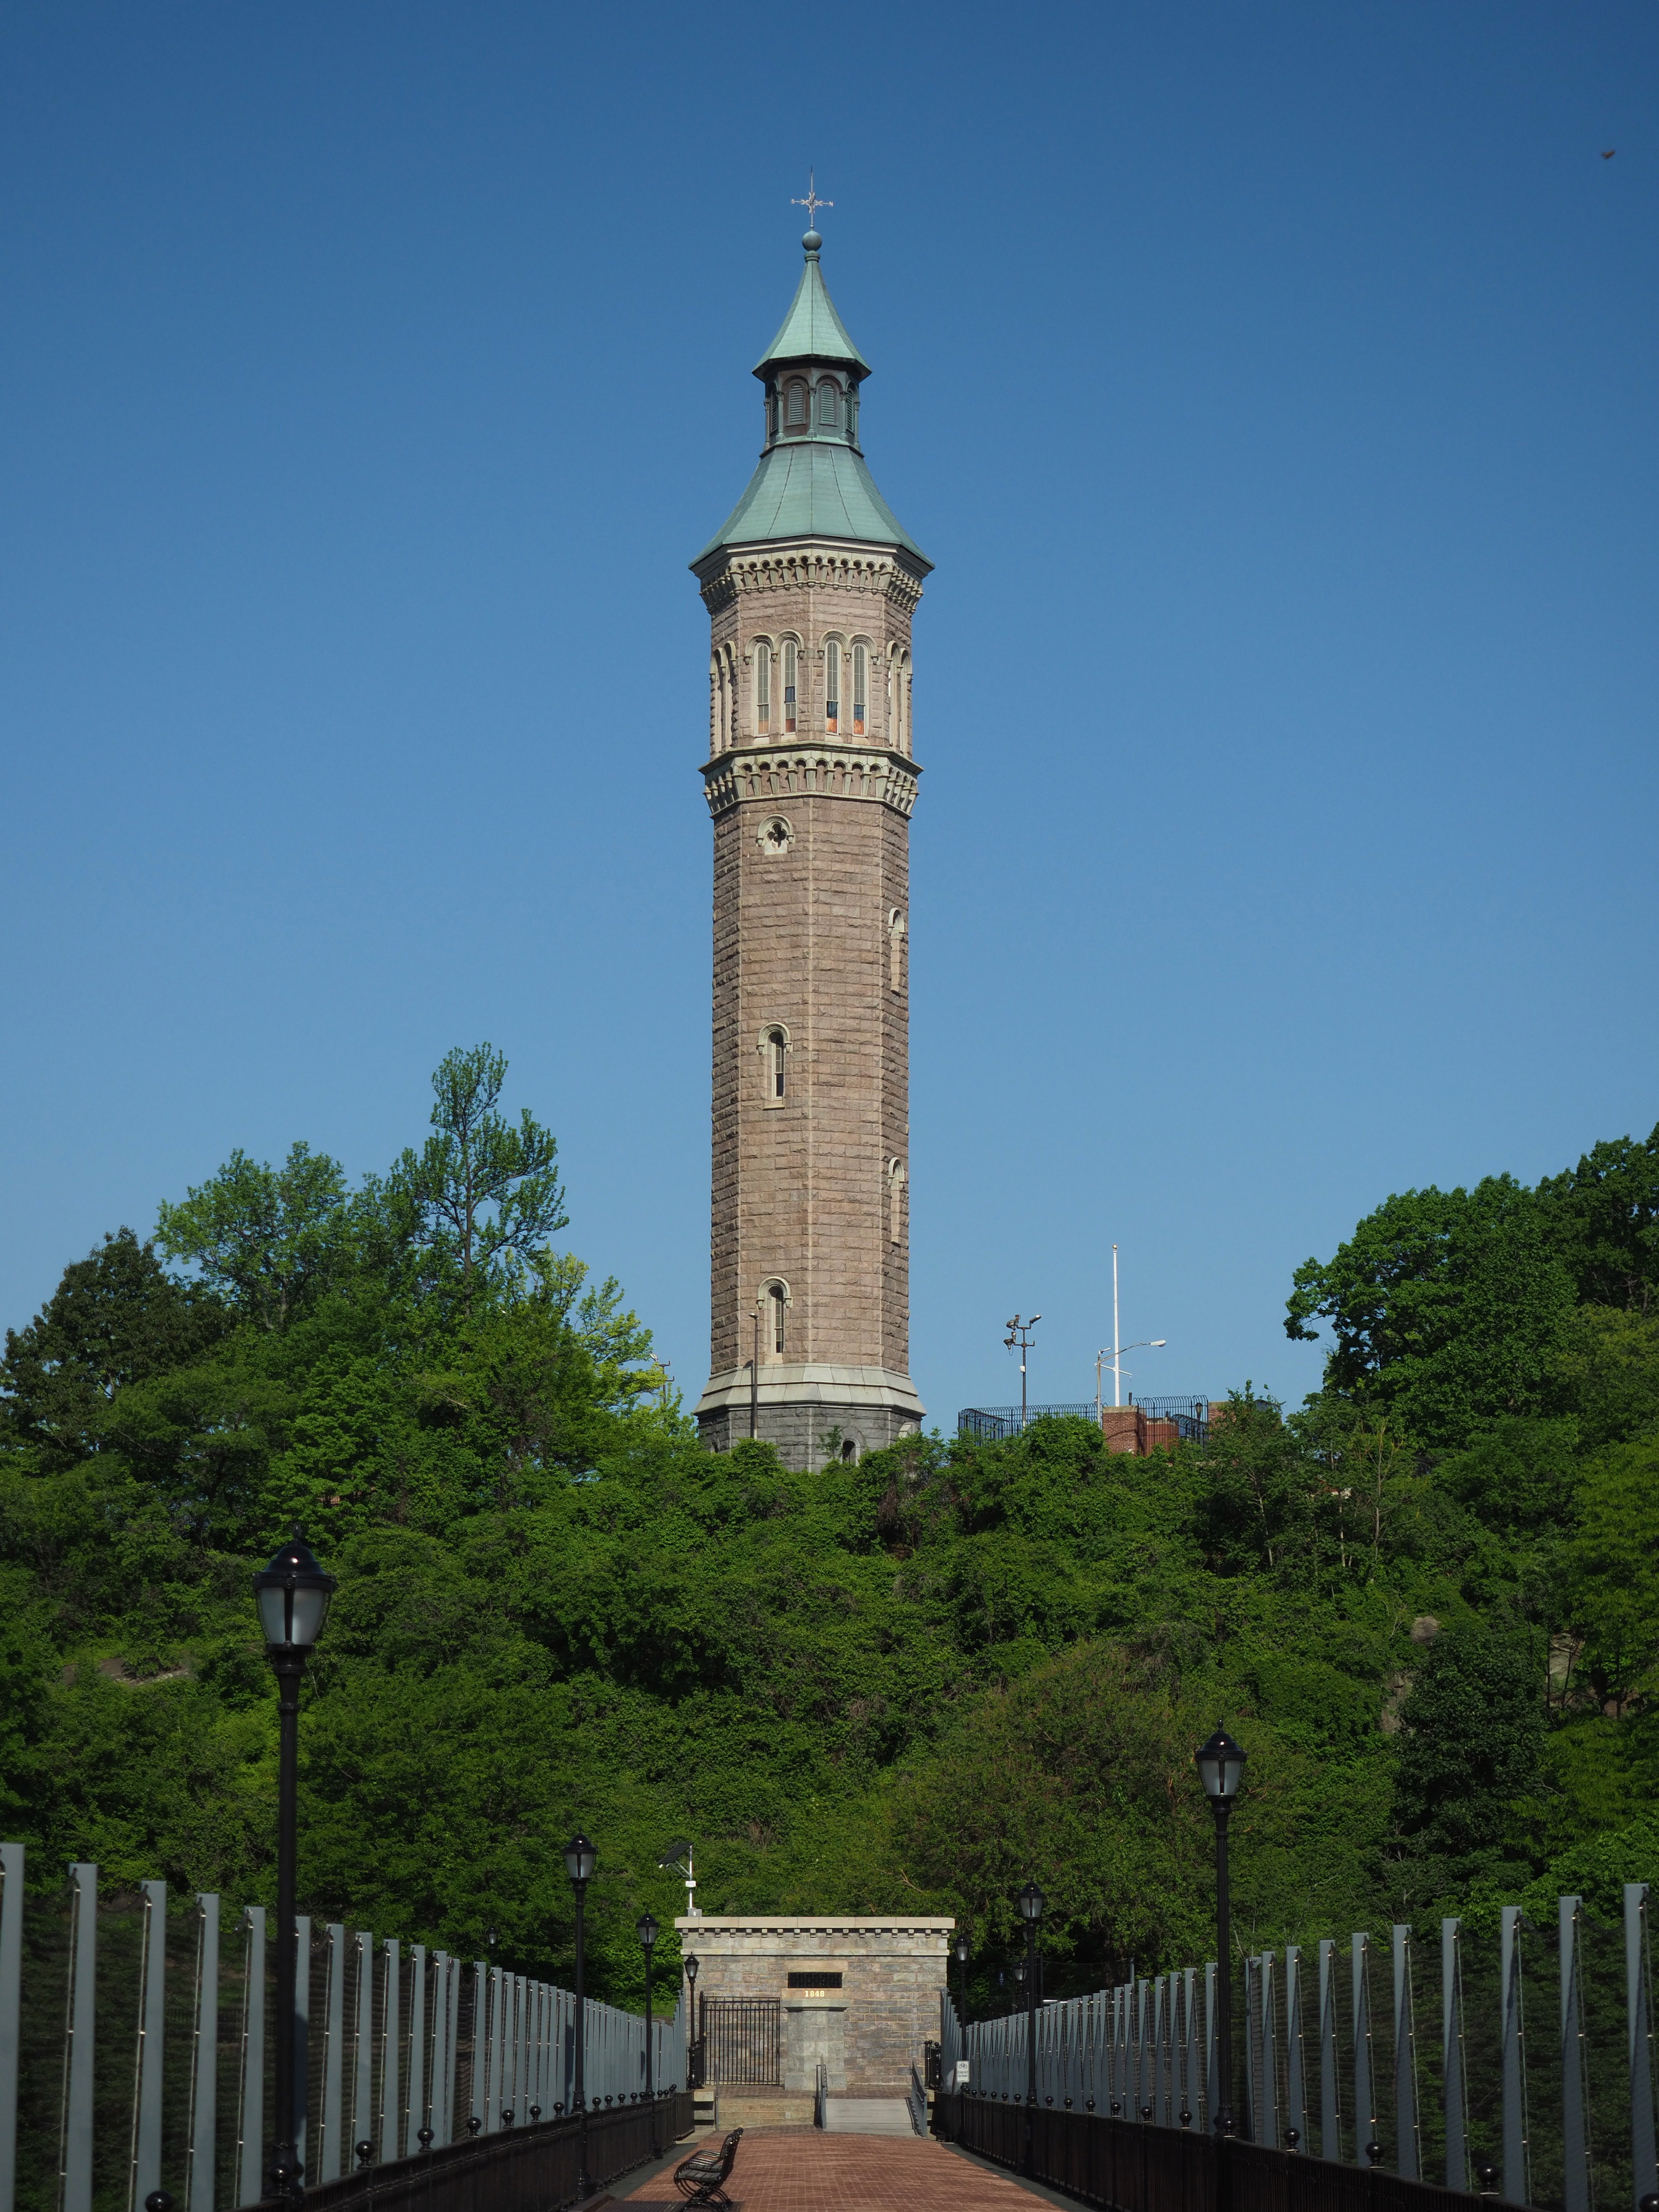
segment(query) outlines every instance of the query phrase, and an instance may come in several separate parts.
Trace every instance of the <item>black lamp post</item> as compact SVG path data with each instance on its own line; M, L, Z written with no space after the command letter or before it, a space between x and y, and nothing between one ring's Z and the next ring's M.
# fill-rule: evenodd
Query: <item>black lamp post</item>
M964 2033L967 2023L968 1992L967 1968L969 1957L969 1943L966 1932L961 1932L956 1936L952 1948L961 1971L960 1981L959 2022Z
M645 2092L647 2103L651 2109L651 2142L653 2156L658 2154L653 2065L653 2000L652 1953L659 1935L659 1925L647 1910L636 1923L636 1934L642 1948L644 1960L646 2038L645 2042Z
M702 2057L697 2030L696 2010L696 1986L701 1962L696 1954L686 1954L682 1961L688 1985L687 2004L688 2014L687 2031L688 2091L704 2086L701 2078Z
M573 2100L579 2118L578 2199L591 2196L594 2188L588 2171L587 2106L585 2092L585 1899L586 1887L593 1874L597 1856L595 1846L580 1832L564 1849L564 1860L575 1894L574 2036Z
M1029 2177L1035 2175L1035 2117L1037 2097L1036 2031L1037 1996L1036 1954L1036 1929L1044 1908L1045 1899L1034 1881L1029 1881L1017 1895L1017 1905L1025 1925L1026 1949L1024 1976L1027 2013L1027 2094L1022 2172Z
M1230 1814L1240 1790L1248 1754L1220 1727L1194 1755L1200 1776L1213 1809L1216 1830L1218 1979L1218 2103L1212 2123L1218 2135L1231 2136L1235 2127L1232 2109L1232 2041L1230 1899L1227 1836Z
M302 2181L295 2122L296 1967L295 1947L297 1731L299 1687L307 1659L320 1635L336 1583L319 1565L297 1529L252 1583L279 1697L279 1752L276 1893L276 1997L273 2150L269 2172L271 2194L276 2198L298 2198Z

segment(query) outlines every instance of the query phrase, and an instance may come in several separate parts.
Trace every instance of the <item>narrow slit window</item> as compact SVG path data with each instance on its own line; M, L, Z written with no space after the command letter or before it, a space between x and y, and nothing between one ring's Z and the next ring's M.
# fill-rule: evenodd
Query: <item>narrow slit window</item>
M769 1101L782 1101L786 1094L786 1066L787 1041L782 1029L775 1029L768 1033L765 1054L766 1092Z
M857 645L853 647L853 696L852 699L853 733L860 735L865 732L867 716L867 691L868 653L866 646Z
M842 649L837 642L830 641L826 647L826 695L825 704L826 728L830 732L838 732L839 727Z
M769 734L771 711L772 654L769 644L760 643L755 648L755 695L757 734Z
M774 1356L781 1358L785 1352L785 1319L786 1300L783 1287L778 1284L769 1285L767 1295L769 1337Z
M793 641L787 641L782 648L783 708L784 729L787 733L793 733L796 729L798 659L798 648Z

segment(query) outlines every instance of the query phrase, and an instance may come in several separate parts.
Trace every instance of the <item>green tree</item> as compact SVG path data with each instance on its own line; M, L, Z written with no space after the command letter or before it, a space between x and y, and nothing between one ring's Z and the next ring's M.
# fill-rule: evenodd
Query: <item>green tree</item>
M1526 1856L1516 1806L1534 1787L1544 1745L1541 1681L1524 1642L1475 1619L1443 1626L1425 1656L1401 1709L1395 1800L1397 1831L1413 1855L1436 1862L1440 1885L1447 1889Z
M1659 1126L1644 1141L1625 1138L1598 1143L1569 1171L1540 1182L1537 1191L1561 1255L1574 1274L1579 1297L1588 1303L1625 1308L1647 1316L1659 1301Z
M280 1170L252 1160L238 1149L210 1182L190 1190L179 1204L161 1203L155 1237L167 1255L196 1263L205 1282L223 1295L240 1314L269 1331L284 1328L348 1264L349 1223L344 1177L337 1162L296 1141Z
M434 1075L434 1130L420 1152L404 1150L388 1180L389 1196L410 1210L430 1254L442 1270L459 1269L464 1302L471 1303L477 1283L512 1279L550 1235L568 1222L556 1169L556 1139L524 1109L516 1127L497 1111L507 1068L507 1058L486 1042L471 1050L452 1049Z

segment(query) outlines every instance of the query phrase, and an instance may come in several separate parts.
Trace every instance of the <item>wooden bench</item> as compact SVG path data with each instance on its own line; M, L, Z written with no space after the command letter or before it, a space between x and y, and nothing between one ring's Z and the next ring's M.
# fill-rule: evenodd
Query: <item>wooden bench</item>
M743 2129L736 2129L726 2135L719 2148L695 2151L674 2170L674 2183L689 2204L712 2208L712 2212L730 2212L731 2201L725 2192L725 2185L731 2175Z

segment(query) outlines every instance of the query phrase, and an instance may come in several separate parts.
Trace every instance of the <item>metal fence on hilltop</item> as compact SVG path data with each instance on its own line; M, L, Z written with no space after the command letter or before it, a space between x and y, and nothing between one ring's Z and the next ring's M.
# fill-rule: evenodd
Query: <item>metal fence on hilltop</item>
M1096 1406L1092 1400L1080 1402L1033 1404L1022 1410L1019 1406L960 1409L957 1432L983 1441L995 1441L1015 1436L1041 1419L1066 1416L1082 1418L1095 1425L1102 1413L1115 1409ZM1125 1408L1138 1407L1148 1424L1169 1424L1174 1434L1157 1440L1206 1443L1208 1431L1208 1401L1188 1395L1137 1399L1131 1395Z
M1477 1938L1456 1917L1442 1921L1438 1960L1421 1959L1410 1926L1395 1925L1385 1945L1364 1934L1243 1958L1234 1984L1234 2122L1243 2143L1359 2170L1363 2194L1387 2177L1571 2212L1642 2203L1657 2191L1649 1884L1625 1883L1621 1920L1597 1917L1579 1896L1564 1896L1542 1925L1504 1905L1495 1929ZM1213 1960L1041 2007L1036 2014L1038 2111L1055 2185L1073 2189L1078 2172L1096 2177L1076 2192L1103 2203L1148 2206L1151 2195L1204 2212L1223 2185L1212 2168L1089 2130L1085 2121L1202 2148L1218 2106L1217 1969ZM1023 2012L963 2026L948 1998L942 2002L940 2131L991 2156L1023 2154L1028 2016ZM1250 2190L1291 2202L1266 2166ZM1124 2179L1151 2155L1163 2177ZM1236 2211L1243 2181L1229 2183Z
M159 1880L109 1894L93 1863L76 1863L61 1889L26 1893L23 1845L0 1844L0 2212L142 2212L151 2192L164 2188L182 2212L232 2212L264 2197L274 2121L275 1949L263 1906L228 1907L217 1893L173 1894ZM300 1916L297 1936L296 2109L306 2185L353 2196L352 2176L527 2130L543 2135L572 2114L576 2002L557 1986L437 1948ZM585 2082L591 2125L643 2100L647 2027L644 2018L589 1999L586 2006ZM687 2088L685 2009L682 2000L672 2017L652 2021L652 2080L657 2093ZM560 2201L543 2174L535 2183L544 2205Z

